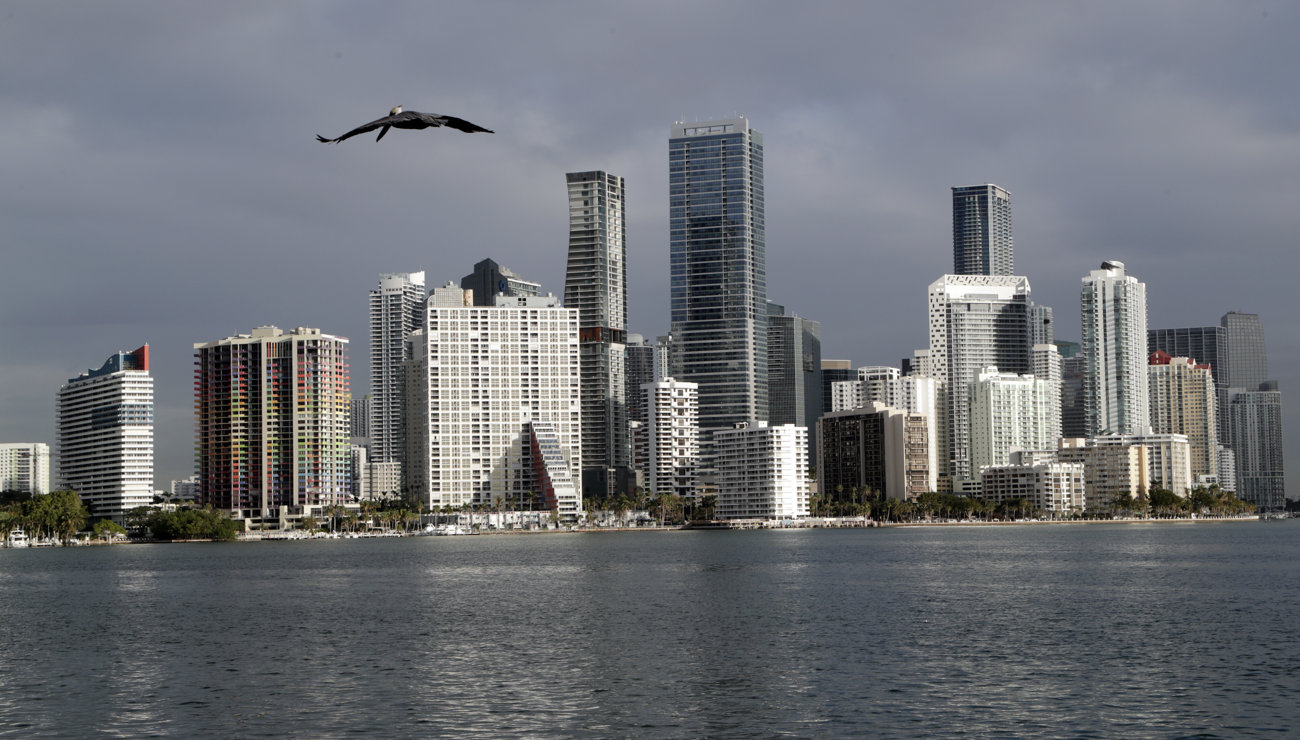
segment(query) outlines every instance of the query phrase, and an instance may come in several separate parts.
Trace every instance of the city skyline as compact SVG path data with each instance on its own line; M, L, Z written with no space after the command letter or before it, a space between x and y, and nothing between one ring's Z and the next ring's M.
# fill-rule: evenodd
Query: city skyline
M670 9L601 9L554 36L538 32L575 19L533 8L499 30L492 14L473 8L434 24L418 9L371 14L374 26L348 32L353 8L317 18L312 40L298 36L300 14L288 9L149 7L160 12L29 7L15 8L0 55L16 72L6 90L4 161L11 185L3 205L9 268L1 286L0 442L54 442L53 394L86 360L150 342L154 350L158 435L156 488L192 473L191 344L265 324L314 326L353 339L354 395L364 394L365 298L378 273L424 269L433 285L464 275L478 260L492 256L556 294L562 293L566 224L555 180L566 171L608 169L626 177L629 196L629 330L651 338L668 332L668 216L663 131L673 120L706 121L739 109L765 133L769 298L823 324L824 356L863 365L893 364L924 344L924 303L918 291L951 267L950 187L994 181L1016 195L1016 273L1029 277L1036 301L1055 307L1058 339L1078 341L1077 278L1107 258L1120 259L1147 283L1151 327L1210 326L1227 311L1257 312L1266 324L1272 371L1284 393L1296 388L1299 346L1283 260L1298 229L1295 214L1273 204L1295 201L1293 109L1274 94L1297 56L1286 41L1297 24L1296 9L1180 8L1171 22L1169 6L1101 5L1086 18L1054 8L955 9L946 20L918 8L869 13L827 4L819 15L779 10L705 43L700 31L730 22L734 5L702 10L692 29L672 25ZM384 147L322 148L312 140L314 129L398 104L459 112L499 132L495 137L384 139ZM376 49L416 51L431 38L445 49L477 41L502 57L431 83ZM628 55L612 68L618 93L598 106L582 99L605 73L575 80L558 40L591 39ZM1013 78L1001 91L961 91L951 73L957 59L982 59ZM1016 44L993 44L959 30L1006 28L1018 28ZM767 40L783 52L756 60L736 52ZM891 80L880 59L910 62L908 73ZM1211 179L1225 184L1214 196L1191 183ZM659 59L668 43L683 44L681 58ZM964 118L951 122L940 112L957 106ZM512 48L535 58L522 68Z

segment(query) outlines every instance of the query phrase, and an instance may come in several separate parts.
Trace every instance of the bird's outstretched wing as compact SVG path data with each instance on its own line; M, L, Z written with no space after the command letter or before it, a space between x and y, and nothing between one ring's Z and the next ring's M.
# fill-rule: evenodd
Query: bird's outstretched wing
M490 133L494 133L494 131L484 128L463 119L457 117L444 115L438 115L437 118L442 120L442 125L467 133L481 132Z
M372 131L383 126L389 125L395 116L389 115L358 127L334 139L330 139L317 135L317 140L322 143L338 143L356 135Z

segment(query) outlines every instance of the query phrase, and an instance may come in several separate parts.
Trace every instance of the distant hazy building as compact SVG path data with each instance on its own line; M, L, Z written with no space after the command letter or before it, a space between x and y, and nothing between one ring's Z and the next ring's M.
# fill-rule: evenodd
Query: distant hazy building
M818 422L816 433L819 439L819 490L822 495L846 500L853 495L915 501L920 494L932 490L930 442L927 416L873 402L867 407L834 412L824 415Z
M769 420L772 425L793 424L810 428L821 413L822 376L821 363L821 322L787 314L784 306L768 301L768 374Z
M601 171L566 173L569 228L569 245L564 298L564 306L578 311L582 420L582 488L588 497L611 495L632 490L626 389L627 301L625 195L623 178Z
M945 381L947 400L946 428L940 434L940 487L951 491L955 481L975 480L979 472L972 466L970 438L970 387L980 370L991 366L1012 374L1028 374L1031 370L1028 312L1030 288L1027 277L1007 275L945 275L929 286L929 375Z
M1210 366L1186 357L1172 357L1161 350L1150 354L1148 369L1151 425L1153 432L1186 435L1190 446L1191 472L1194 482L1209 484L1220 480L1218 467L1219 449L1217 413L1218 401Z
M350 389L346 338L322 333L319 329L300 327L286 333L275 326L260 326L253 331L212 342L195 344L196 454L200 502L251 519L314 515L325 507L343 503L351 494Z
M699 384L700 429L706 443L714 430L731 428L735 423L768 419L768 380L763 137L744 117L696 123L674 123L669 141L669 186L672 336L674 341L673 378Z
M1030 342L1031 346L1035 345L1046 344L1050 345L1055 343L1053 311L1051 307L1033 304L1029 308L1030 334Z
M472 299L473 305L484 307L494 306L497 294L511 297L540 296L541 290L540 283L527 280L489 258L485 259L474 265L474 271L461 279L460 288L473 292Z
M1087 365L1084 381L1085 411L1089 435L1145 433L1149 426L1149 395L1147 385L1147 312L1145 284L1126 273L1124 263L1109 259L1082 280L1081 301L1082 349Z
M1230 437L1228 426L1227 397L1229 374L1227 365L1229 358L1227 331L1223 326L1164 329L1148 329L1147 353L1163 352L1172 357L1194 358L1197 362L1208 366L1214 381L1218 406L1217 415L1217 433L1221 443L1227 444Z
M685 499L694 499L698 483L699 441L698 406L698 385L665 377L665 379L642 385L641 393L648 411L644 429L644 451L643 484L646 490L658 494L674 494Z
M835 383L856 380L856 370L852 367L852 360L824 359L821 361L822 381L822 397L821 410L822 414L835 410L834 391Z
M0 443L0 492L9 493L21 493L30 496L46 494L50 492L50 450L46 443Z
M349 436L355 440L364 440L368 447L371 425L372 396L368 394L362 398L351 399L349 405Z
M425 272L380 274L378 287L369 292L370 346L370 380L371 400L369 406L368 463L389 462L402 464L405 451L405 364L410 358L410 336L421 327L423 301L425 297Z
M994 184L978 185L952 188L953 243L954 273L960 275L1013 275L1014 265L1010 193Z
M1080 353L1061 359L1061 436L1067 438L1079 438L1086 437L1088 432L1085 397L1085 386L1084 379L1087 372L1087 358Z
M644 422L646 418L645 398L641 389L644 384L657 380L655 373L655 346L638 333L628 333L627 338L625 368L625 391L627 415L627 420Z
M472 306L465 291L451 284L435 290L426 303L425 329L413 335L414 357L408 376L409 417L406 486L427 508L473 504L506 505L519 508L551 506L546 490L557 496L554 505L560 515L572 519L581 509L581 489L568 481L579 476L581 444L578 311L560 306L556 297L499 298L497 307ZM555 467L562 463L569 467L567 474ZM535 445L545 458L535 456Z
M68 381L59 389L57 402L58 474L59 487L78 492L93 517L109 517L120 521L127 510L152 504L154 464L154 384L150 371L148 344L130 352L119 352L111 356L96 370L90 370Z
M1235 456L1236 476L1236 493L1237 497L1268 509L1278 509L1286 504L1283 457L1282 416L1282 398L1275 382L1264 382L1255 390L1230 389L1229 408L1231 416L1232 448Z
M719 519L779 519L808 516L809 485L807 459L807 429L794 425L769 426L764 420L751 423L738 423L731 429L718 431L715 435L715 462L718 476L716 514Z
M198 501L199 495L199 486L197 476L192 476L186 479L170 481L169 492L173 500L192 503Z
M1221 317L1221 325L1224 329L1227 346L1226 385L1233 388L1254 389L1269 380L1264 332L1259 315L1232 311Z

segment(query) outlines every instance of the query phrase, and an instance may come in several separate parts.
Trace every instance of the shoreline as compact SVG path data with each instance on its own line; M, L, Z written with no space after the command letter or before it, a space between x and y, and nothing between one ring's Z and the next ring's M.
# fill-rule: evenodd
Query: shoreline
M1117 524L1126 525L1149 524L1200 524L1262 522L1258 514L1220 517L1087 519L1005 521L947 521L879 522L867 520L837 520L829 518L802 520L788 524L751 520L722 520L702 524L686 525L562 528L552 529L484 529L461 534L445 535L428 534L422 531L350 536L345 535L321 537L289 531L251 532L256 536L238 537L228 541L201 539L179 540L127 540L86 542L67 547L151 544L191 544L221 542L291 542L335 540L427 537L449 537L513 535L603 534L653 532L857 529L947 527L959 528L966 527L1036 526ZM0 549L55 549L49 545L12 548L5 546Z

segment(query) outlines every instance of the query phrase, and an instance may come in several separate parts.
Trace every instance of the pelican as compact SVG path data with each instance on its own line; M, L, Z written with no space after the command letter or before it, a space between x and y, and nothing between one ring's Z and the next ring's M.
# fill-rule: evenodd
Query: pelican
M406 111L399 105L391 110L389 115L358 127L334 139L330 139L317 135L317 141L324 143L339 143L353 136L381 128L375 142L381 140L390 128L411 129L421 129L446 126L467 133L479 132L492 133L495 132L454 116L423 113L415 111Z

